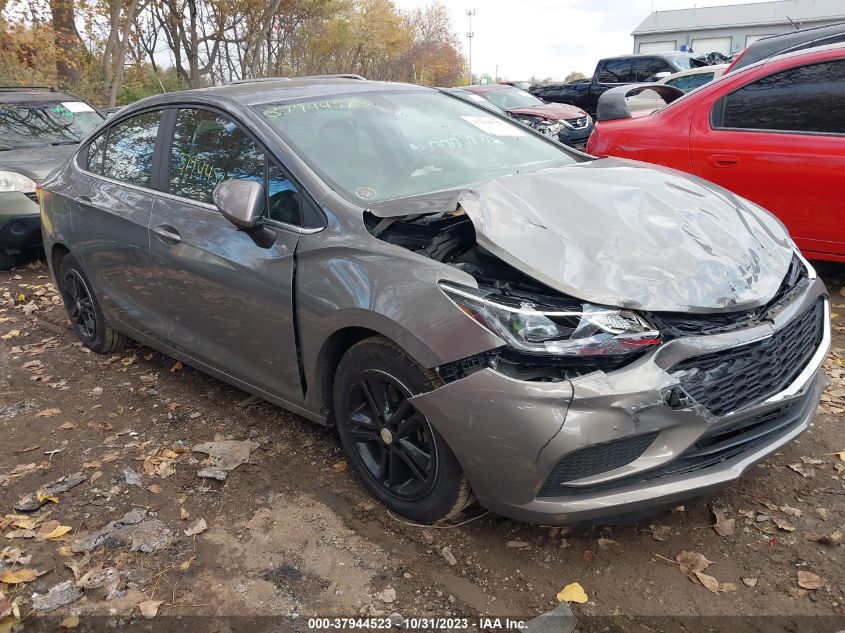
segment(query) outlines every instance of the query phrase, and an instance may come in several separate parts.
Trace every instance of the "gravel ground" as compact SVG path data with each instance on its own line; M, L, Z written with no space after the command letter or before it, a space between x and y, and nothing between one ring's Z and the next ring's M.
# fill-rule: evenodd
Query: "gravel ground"
M831 632L844 627L845 579L841 562L845 514L845 433L845 267L819 267L829 284L834 313L834 347L824 367L832 381L813 428L726 491L634 525L590 531L534 526L477 511L465 525L431 528L411 526L386 512L364 489L347 465L335 434L141 346L108 357L90 353L74 340L44 264L34 262L0 276L0 539L0 633L49 617L80 630L106 621L110 626L175 622L194 616L293 616L285 621L307 629L307 616L462 616L476 629L481 615L528 619L557 607L560 589L577 582L588 600L572 606L581 630L679 630L664 617L707 616L711 631L723 617L772 616L768 630L809 630L812 622ZM229 455L222 462L192 448L207 442L219 442L206 450ZM225 480L198 477L197 471L224 467ZM756 618L742 627L752 632L764 620ZM14 511L23 502L35 511Z

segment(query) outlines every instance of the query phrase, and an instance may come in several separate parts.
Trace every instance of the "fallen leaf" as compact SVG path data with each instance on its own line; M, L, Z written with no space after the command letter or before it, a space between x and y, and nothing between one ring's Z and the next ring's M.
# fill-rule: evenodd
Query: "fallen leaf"
M53 530L42 538L49 540L54 540L60 538L72 530L72 526L64 526L60 525Z
M73 615L65 618L59 623L58 627L65 629L72 629L76 628L79 624L80 620L78 615Z
M799 598L806 596L809 592L802 588L790 586L787 590L789 594L793 597Z
M675 557L680 566L681 571L688 575L698 572L704 571L712 562L700 553L689 551L683 551Z
M707 589L713 593L719 593L719 584L718 580L714 577L695 570L694 575Z
M13 570L6 569L0 572L0 583L11 584L20 584L30 582L38 578L40 574L35 569L29 568L21 568L23 569Z
M59 428L61 430L70 430L75 429L78 425L75 423L68 421L67 421L60 425Z
M188 559L180 564L179 567L180 571L187 572L196 558L196 556L193 556Z
M586 549L583 553L583 560L587 562L593 562L595 555L592 549Z
M816 470L813 466L803 463L797 463L795 464L790 464L789 468L807 478L814 477L816 474Z
M49 408L40 411L36 413L34 417L38 418L41 417L52 417L61 413L61 410L57 408Z
M742 581L746 586L754 588L758 583L758 579L754 577L744 577L743 576Z
M163 602L163 601L148 600L143 602L139 603L138 608L142 615L146 619L152 619L157 615L158 609Z
M780 511L788 515L799 519L802 515L802 511L798 509L785 504L780 507Z
M190 516L190 512L183 507L181 507L180 510L180 518L184 520L187 520Z
M817 590L824 586L824 580L816 574L811 572L802 570L797 572L798 586L804 589L811 590Z
M340 460L340 461L334 464L333 464L332 468L336 471L340 472L341 471L345 471L347 468L347 464L346 460Z
M6 519L10 522L7 524L23 529L29 529L27 530L35 529L37 523L32 518L26 517L19 517L15 515L6 515Z
M622 553L622 548L620 544L616 541L611 539L603 538L598 538L598 544L601 550L606 550L610 549L618 553Z
M158 494L162 491L162 487L158 484L152 484L147 487L147 490L153 494Z
M777 517L773 517L772 522L780 529L788 532L795 531L796 528L790 523L784 519L780 519Z
M588 596L580 584L576 582L567 585L556 595L558 602L573 602L578 604L582 604L588 602Z
M802 456L801 461L806 464L817 465L822 465L826 462L824 460L817 458L813 458Z
M182 369L183 369L183 365L180 361L176 361L172 366L169 371L171 372L169 373L174 373Z
M523 549L531 546L528 542L518 540L511 540L506 542L506 547L510 548L519 549Z
M0 337L1 338L5 340L7 340L20 336L20 330L11 330L5 334L1 336Z
M712 526L718 535L725 537L733 534L735 530L735 519L731 518L727 518L724 510L715 508L711 509L717 522Z
M194 524L184 531L185 536L194 536L199 534L203 532L207 529L207 525L205 520L201 518L197 520Z
M735 583L719 583L719 592L722 593L733 592L737 591L738 587Z

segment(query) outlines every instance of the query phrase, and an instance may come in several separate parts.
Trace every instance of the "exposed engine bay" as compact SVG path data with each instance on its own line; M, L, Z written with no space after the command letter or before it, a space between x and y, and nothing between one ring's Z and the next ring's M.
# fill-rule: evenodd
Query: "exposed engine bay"
M477 243L474 225L459 205L454 211L380 218L365 212L365 224L372 235L386 242L397 245L440 262L453 266L475 278L480 288L491 292L501 303L517 306L524 303L556 310L579 310L584 301L563 294L537 281L495 256ZM445 381L455 380L484 367L492 367L505 374L522 380L561 381L598 370L610 371L630 363L637 355L622 357L557 357L531 354L505 347L482 354L438 368L438 372Z
M459 204L453 210L439 212L380 218L365 211L365 223L370 233L377 238L454 267L472 276L486 300L518 311L527 308L555 315L581 313L588 307L602 309L549 287L505 262L477 243L475 225ZM650 345L679 336L702 335L750 327L765 321L807 281L805 268L796 257L774 298L767 304L758 308L730 313L698 314L643 311L639 313L658 330L644 333L654 338L635 349L617 350L607 354L591 352L583 355L555 354L543 349L538 353L508 345L437 369L444 381L459 379L483 367L492 367L505 374L523 380L552 381L566 380L598 370L612 371L630 363L647 351ZM575 337L580 327L576 321L569 323L569 332ZM555 321L562 328L565 324L559 318ZM459 306L474 319L475 314Z

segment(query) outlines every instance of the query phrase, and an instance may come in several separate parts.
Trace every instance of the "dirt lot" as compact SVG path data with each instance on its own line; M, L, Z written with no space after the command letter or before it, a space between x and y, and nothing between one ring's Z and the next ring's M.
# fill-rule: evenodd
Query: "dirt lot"
M757 467L742 482L708 500L691 503L637 525L589 532L533 526L484 513L465 525L437 529L409 526L389 514L367 494L347 466L337 439L332 433L140 346L110 357L90 353L74 341L44 264L35 262L10 273L0 273L0 494L3 555L0 564L0 615L0 633L16 625L15 612L31 624L41 612L32 608L73 599L49 614L83 631L89 623L130 624L154 616L150 624L175 621L172 616L292 615L304 630L308 615L460 615L474 618L484 614L530 618L557 606L556 594L569 583L580 583L589 600L572 606L583 630L606 630L607 622L623 630L662 630L660 616L781 616L773 630L806 630L810 615L832 632L845 613L845 574L842 563L845 497L845 441L845 267L823 266L834 306L834 348L825 366L832 381L813 428L782 452ZM229 471L225 481L197 477L197 471L216 464L193 445L222 440L250 440L234 448L250 451L249 461ZM704 555L712 564L701 563L694 583L675 560L683 550ZM85 481L61 493L45 485L80 472ZM37 511L15 512L12 507L28 494ZM63 581L64 596L45 593ZM632 621L630 616L655 616L648 621ZM589 616L615 616L603 623Z

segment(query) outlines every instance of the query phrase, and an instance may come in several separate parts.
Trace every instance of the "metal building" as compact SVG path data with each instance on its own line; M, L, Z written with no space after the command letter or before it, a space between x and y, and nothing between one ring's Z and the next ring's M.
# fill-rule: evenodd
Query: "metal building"
M845 0L778 0L766 2L652 12L633 32L634 42L634 53L644 53L677 50L690 50L704 54L716 51L728 55L738 53L751 43L765 36L787 32L800 28L807 28L845 21Z

